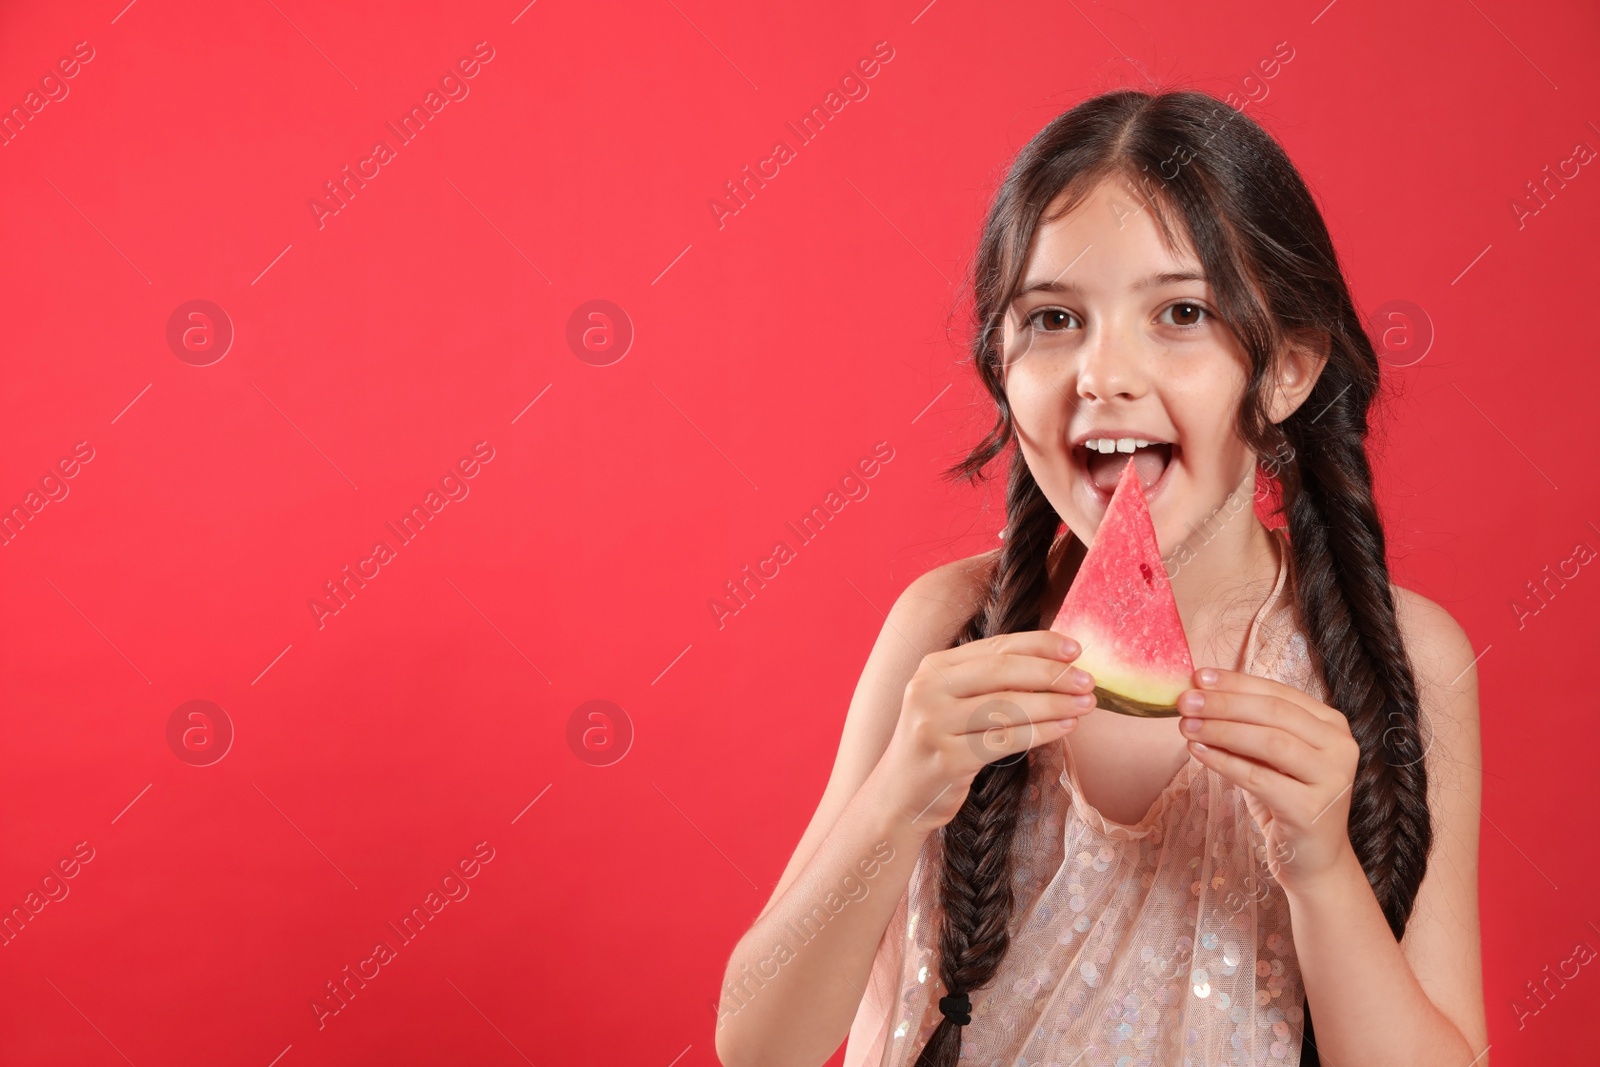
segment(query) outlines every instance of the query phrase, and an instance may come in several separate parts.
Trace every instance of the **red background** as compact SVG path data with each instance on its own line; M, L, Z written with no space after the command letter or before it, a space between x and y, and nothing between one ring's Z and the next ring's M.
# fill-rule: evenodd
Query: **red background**
M6 363L0 426L0 505L16 507L81 440L95 455L0 553L1 904L14 908L83 840L95 855L0 953L0 1061L88 1064L714 1063L714 1005L727 953L770 893L823 788L854 681L891 601L917 573L995 544L995 500L938 480L990 420L964 359L963 276L989 196L1011 154L1052 116L1093 92L1150 78L1238 96L1285 144L1323 204L1363 311L1401 299L1422 307L1435 337L1392 358L1377 464L1397 579L1448 607L1482 651L1484 966L1494 1062L1532 1065L1578 1044L1600 994L1587 969L1519 1028L1513 1001L1584 939L1598 947L1590 680L1600 580L1586 568L1520 628L1511 601L1582 541L1600 549L1593 312L1600 177L1587 165L1520 227L1512 201L1581 142L1599 148L1595 10L1581 3L1275 4L884 4L769 5L663 0L628 5L226 3L5 5L0 106L15 107L80 40L95 54L0 152ZM320 629L308 603L481 440L495 451L469 489ZM308 203L481 40L495 51L454 101L321 228ZM894 451L869 488L721 628L709 603L881 441ZM868 88L721 228L708 203L883 40L895 51ZM482 841L495 851L469 888L320 1030L311 1002ZM180 360L165 340L169 316L195 298L219 304L236 332L225 358L203 368ZM621 306L636 334L620 362L592 366L566 344L568 317L594 298ZM220 706L237 735L219 763L189 766L166 741L173 710L197 698ZM634 737L619 763L589 766L567 742L573 710L599 698L621 707ZM1267 81L1256 67L1284 40L1295 55Z

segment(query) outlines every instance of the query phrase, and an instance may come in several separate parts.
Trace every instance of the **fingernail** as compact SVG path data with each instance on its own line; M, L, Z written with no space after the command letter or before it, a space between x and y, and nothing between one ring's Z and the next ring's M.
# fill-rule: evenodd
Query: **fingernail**
M1072 658L1077 656L1080 650L1076 641L1070 638L1063 638L1060 647L1062 656L1068 658Z
M1070 718L1062 721L1062 726L1063 732L1070 732L1076 727L1078 720L1075 718Z
M1193 732L1199 729L1201 723L1201 719L1185 717L1181 719L1181 728L1186 732Z
M1087 672L1078 668L1073 668L1069 674L1070 681L1075 685L1080 686L1087 686L1091 684L1093 680L1092 676Z
M1075 696L1072 701L1074 706L1085 709L1094 707L1096 703L1096 697L1092 694L1085 694Z
M1189 690L1181 694L1178 702L1181 710L1190 711L1199 711L1204 705L1204 696L1200 691Z
M1218 679L1217 673L1214 669L1208 668L1203 668L1198 673L1198 679L1202 684L1209 685L1213 685L1217 683Z
M1203 743L1196 740L1191 740L1189 743L1198 751L1209 751L1209 747Z

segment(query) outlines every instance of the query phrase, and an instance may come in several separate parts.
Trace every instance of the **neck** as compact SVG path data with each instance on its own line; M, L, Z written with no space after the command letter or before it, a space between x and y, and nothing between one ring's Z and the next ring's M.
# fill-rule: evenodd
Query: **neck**
M1214 516L1195 530L1186 541L1167 554L1167 570L1196 665L1235 668L1250 623L1275 584L1279 567L1277 535L1265 527L1255 515L1250 486L1240 491L1244 499L1232 498Z

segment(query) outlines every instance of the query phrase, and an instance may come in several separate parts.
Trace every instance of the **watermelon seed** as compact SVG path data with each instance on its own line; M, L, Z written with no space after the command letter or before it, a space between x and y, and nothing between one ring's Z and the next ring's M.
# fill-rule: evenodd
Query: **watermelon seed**
M1153 573L1151 568L1148 563L1140 562L1140 572L1147 585L1153 585Z

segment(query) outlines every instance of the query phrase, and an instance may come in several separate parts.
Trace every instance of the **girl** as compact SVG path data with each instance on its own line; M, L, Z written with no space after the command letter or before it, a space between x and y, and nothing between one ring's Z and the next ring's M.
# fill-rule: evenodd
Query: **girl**
M1086 101L1048 124L1016 158L989 212L976 260L974 364L999 409L994 429L951 473L972 476L1009 451L1008 515L1001 549L929 571L901 594L866 664L824 797L767 906L733 951L719 1013L717 1052L727 1067L823 1064L847 1036L846 1065L1115 1065L1310 1064L1466 1067L1486 1063L1476 898L1479 761L1474 653L1459 626L1437 605L1390 584L1364 440L1380 371L1314 200L1280 146L1252 120L1202 93L1119 90ZM1049 628L1126 462L1139 473L1198 670L1174 720L1094 713L1093 679L1070 665L1080 647Z

